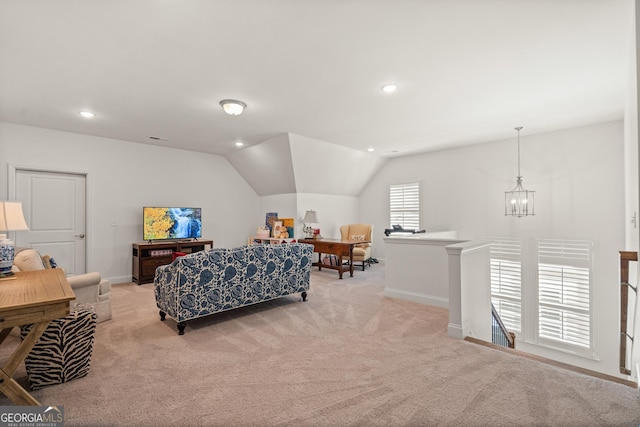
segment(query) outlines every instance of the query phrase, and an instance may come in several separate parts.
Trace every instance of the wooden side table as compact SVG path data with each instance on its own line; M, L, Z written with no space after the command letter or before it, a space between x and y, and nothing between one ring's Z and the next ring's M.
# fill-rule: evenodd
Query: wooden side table
M0 370L0 392L4 393L12 402L18 405L40 405L40 403L12 378L15 372L42 335L52 319L64 317L70 313L69 304L75 297L63 271L59 269L47 269L43 270L17 273L14 277L7 278L0 280L0 345L4 342L13 327L29 324L34 324L33 328L22 342L16 348L7 362Z

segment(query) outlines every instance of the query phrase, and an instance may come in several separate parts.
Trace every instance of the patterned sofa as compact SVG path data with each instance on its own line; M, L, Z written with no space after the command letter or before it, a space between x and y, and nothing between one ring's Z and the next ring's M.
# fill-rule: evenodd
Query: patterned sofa
M164 321L166 314L177 322L179 334L183 335L187 321L216 313L273 299L300 291L302 298L305 302L310 283L310 271L313 245L293 243L277 245L264 245L260 244L244 246L231 249L213 248L177 258L171 264L158 267L155 274L154 285L156 304L160 311L160 319Z

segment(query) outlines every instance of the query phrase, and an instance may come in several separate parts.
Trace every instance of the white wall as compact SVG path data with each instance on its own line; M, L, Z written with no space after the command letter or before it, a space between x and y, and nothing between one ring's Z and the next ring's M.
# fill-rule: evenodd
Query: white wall
M403 237L399 235L393 235L385 238L384 244L386 249L385 276L385 286L384 295L445 308L450 307L449 295L450 293L449 264L446 246L462 243L460 240L445 238L432 238L421 235L412 237Z
M638 171L640 158L638 152L638 85L636 45L636 31L634 31L631 46L628 85L624 122L625 142L624 146L625 152L625 195L626 241L626 249L630 251L638 251L639 247L640 214L638 201L639 197L639 176ZM631 222L635 214L635 224Z
M315 210L318 223L315 227L319 228L322 236L328 238L340 238L340 226L352 223L361 222L358 209L358 198L354 196L350 196L302 193L297 195L298 217L301 225L302 218L307 210Z
M458 230L460 239L472 239L495 235L536 236L547 238L586 239L595 241L594 258L597 266L595 277L596 336L602 362L564 358L568 363L616 375L619 326L618 253L625 246L625 223L623 121L615 121L544 134L526 135L526 126L521 133L521 168L525 188L536 191L536 217L518 218L504 217L504 191L514 188L517 171L517 147L515 130L513 139L394 159L387 163L361 194L359 208L362 220L373 223L377 230L374 239L375 256L384 258L383 228L388 227L388 184L421 180L423 184L423 227L429 231L442 230ZM541 354L554 357L559 355Z
M7 199L7 164L88 173L87 270L101 272L103 276L117 283L129 281L131 276L132 243L142 240L142 207L146 205L161 206L198 206L202 208L203 238L214 240L214 246L227 247L245 244L247 237L256 231L255 217L259 207L259 197L229 163L221 156L133 143L123 141L4 123L0 123L0 199ZM117 226L111 226L113 219Z
M630 44L631 48L628 81L627 99L625 111L625 169L626 199L627 203L625 211L627 218L635 216L635 223L627 222L626 245L626 250L638 252L640 248L640 209L638 201L639 197L639 175L638 171L640 162L638 146L639 145L638 126L639 121L638 114L639 85L638 62L640 58L638 51L640 47L640 1L636 0L634 4L633 36ZM640 330L640 316L635 315L640 309L640 299L637 294L630 290L628 302L628 328L627 333L633 338L637 337ZM627 348L632 347L625 362L626 367L631 368L632 376L640 383L639 373L640 365L640 341L637 340L633 342L627 340ZM640 262L631 262L629 266L630 277L629 283L638 285Z

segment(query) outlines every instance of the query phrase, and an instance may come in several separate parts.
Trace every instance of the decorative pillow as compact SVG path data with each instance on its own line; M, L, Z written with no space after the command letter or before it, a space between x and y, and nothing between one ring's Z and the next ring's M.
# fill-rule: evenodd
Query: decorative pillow
M33 249L24 249L17 253L14 258L14 264L22 271L26 271L43 270L46 268L40 255L37 250Z
M350 238L350 240L362 241L365 240L365 235L351 235ZM367 243L361 243L363 244L359 244L355 245L355 247L364 248L368 247L370 245Z

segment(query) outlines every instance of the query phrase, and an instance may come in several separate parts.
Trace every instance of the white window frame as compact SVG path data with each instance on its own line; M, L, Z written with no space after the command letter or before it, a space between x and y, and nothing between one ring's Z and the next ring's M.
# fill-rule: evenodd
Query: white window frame
M596 264L594 260L595 242L586 240L547 239L529 237L520 239L521 243L520 251L521 299L521 331L514 330L520 342L597 360L596 332L595 328L596 324L595 317L597 300L595 296L595 276ZM554 271L559 272L564 268L568 269L577 268L587 272L588 278L588 293L585 297L588 302L588 308L567 307L540 297L545 291L543 281L550 278L545 276L546 265L557 266ZM569 313L576 312L588 316L588 342L576 343L546 334L540 329L541 313L546 308ZM517 252L504 247L505 242L518 241L513 237L502 236L500 237L487 237L493 241L491 256L492 269L499 264L501 259L517 261L518 256ZM517 297L494 294L496 284L492 283L492 302L503 299L516 303ZM579 327L581 322L576 321L574 326ZM569 328L565 324L565 331Z
M491 300L507 329L518 334L522 331L522 314L523 310L522 303L522 240L514 238L497 237L491 238L492 242L490 250L491 290Z
M420 181L415 182L410 182L399 184L391 184L389 187L389 216L390 226L399 225L406 229L411 229L418 230L422 228L422 186Z
M587 357L595 357L594 286L594 264L593 260L594 246L593 241L579 240L539 239L535 242L537 258L536 263L537 270L535 304L535 321L534 325L536 342L540 345ZM567 337L553 337L551 333L546 334L541 329L541 322L546 320L550 325L553 321L550 315L545 319L541 316L544 309L553 310L566 315L561 325L557 325L557 333ZM549 297L545 302L541 296L544 293L551 295L553 290L558 295L556 299L564 301L552 301ZM587 293L575 291L580 285L573 282L586 281ZM584 331L584 326L578 318L588 322L588 330ZM552 291L550 287L553 281L559 281Z

